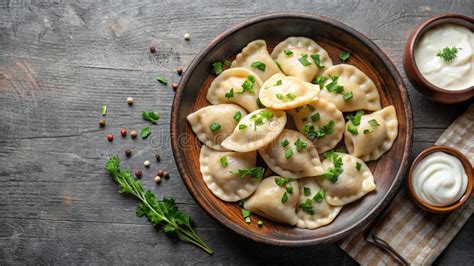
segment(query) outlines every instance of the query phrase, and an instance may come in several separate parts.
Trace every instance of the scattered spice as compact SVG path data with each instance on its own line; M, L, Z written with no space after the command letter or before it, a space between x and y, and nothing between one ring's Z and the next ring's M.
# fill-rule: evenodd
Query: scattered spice
M183 36L186 41L189 41L190 39L190 34L189 33L185 33L184 36Z
M154 180L155 180L156 183L160 183L161 181L161 177L159 176L155 176Z
M150 166L150 161L146 160L145 162L144 160L144 166L147 168L151 167Z
M175 92L177 90L178 86L178 84L176 83L172 83L172 88Z
M124 128L123 127L120 131L120 133L122 137L126 137L127 133L127 130Z
M155 53L156 51L156 50L155 46L150 46L150 53Z
M103 119L100 119L99 121L99 125L101 128L105 127L106 123L107 122Z
M130 134L130 135L132 139L136 139L137 135L137 132L134 130L132 130Z
M112 134L108 134L107 137L108 141L111 141L109 142L113 141L113 135Z
M156 175L159 176L163 176L164 172L164 171L160 169L158 170L157 171Z
M124 149L126 150L124 151L126 156L129 157L131 157L132 153L132 151L131 150L127 148L128 149Z
M128 97L127 100L128 105L133 105L134 103L134 99L132 97Z
M178 75L182 75L183 71L183 68L182 67L178 67L177 66L176 71Z
M142 171L138 169L135 171L135 175L139 180L142 176Z
M162 176L167 179L169 178L169 172L168 171L164 171Z
M157 162L160 162L161 160L161 158L159 154L156 154L155 157Z

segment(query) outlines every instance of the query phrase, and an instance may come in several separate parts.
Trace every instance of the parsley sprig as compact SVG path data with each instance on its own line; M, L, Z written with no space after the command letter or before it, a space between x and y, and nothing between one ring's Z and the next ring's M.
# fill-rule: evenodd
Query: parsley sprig
M211 255L214 251L201 239L193 229L191 217L177 208L174 198L165 198L162 200L157 200L153 192L144 190L141 184L137 179L133 177L129 169L120 169L120 158L116 156L109 158L105 165L106 171L113 176L114 180L119 184L119 192L129 194L134 196L141 201L136 210L136 214L140 217L144 216L154 225L163 225L163 232L171 234L176 234L180 239L193 244L199 247Z
M445 47L437 52L436 56L440 57L441 58L446 62L450 62L456 58L458 51L462 48L451 47L453 48Z

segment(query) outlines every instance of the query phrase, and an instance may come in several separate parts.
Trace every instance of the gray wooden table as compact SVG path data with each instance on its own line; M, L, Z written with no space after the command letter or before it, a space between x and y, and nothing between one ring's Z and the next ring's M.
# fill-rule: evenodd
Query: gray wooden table
M4 0L0 5L0 264L57 264L61 263L88 264L166 264L170 263L203 264L211 263L228 264L260 263L289 264L315 263L328 264L355 264L353 260L335 245L300 248L280 248L254 243L231 232L216 222L200 209L182 183L173 160L169 135L170 108L174 92L156 82L155 75L162 75L176 83L179 79L174 70L178 66L186 66L201 48L215 36L230 26L256 15L280 11L316 13L340 20L367 35L387 53L404 76L401 62L403 45L413 27L430 16L449 11L474 15L473 1L352 1L334 0L313 2L307 1L269 1L254 3L247 1L161 1L157 4L150 1L107 1L98 5L92 1L76 1L70 4L63 1L39 1L33 4ZM117 193L117 186L103 170L104 159L113 154L122 154L128 146L135 154L123 164L134 169L158 152L163 161L144 171L143 185L160 195L175 197L180 207L192 214L200 234L216 251L212 257L193 246L181 243L155 229L145 220L135 216L136 202ZM449 124L466 108L467 104L447 106L429 102L407 82L413 109L415 130L412 157L423 148L431 145ZM474 260L473 245L474 221L472 217L437 262L441 264L472 264ZM139 129L145 124L140 117L140 111L155 110L163 116L147 141L119 138L119 128ZM171 178L156 186L152 175L158 167L171 171ZM108 105L107 124L105 129L98 128L101 105ZM125 102L130 95L137 103L130 109ZM105 139L108 133L115 133L115 141L111 144ZM150 42L157 47L157 54L148 53ZM192 36L188 43L182 39L186 31Z

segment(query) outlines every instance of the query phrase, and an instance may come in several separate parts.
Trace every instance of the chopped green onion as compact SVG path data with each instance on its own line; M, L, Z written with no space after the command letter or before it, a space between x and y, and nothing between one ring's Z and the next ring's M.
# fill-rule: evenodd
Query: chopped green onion
M224 156L220 157L220 163L222 167L227 167L228 165L228 158L227 156Z
M266 67L267 66L263 63L259 61L256 61L252 63L251 66L252 68L256 68L262 71L265 71Z
M214 133L221 128L221 125L219 123L215 122L214 122L209 125L209 129Z
M349 59L350 55L350 53L345 51L344 51L339 54L339 58L344 62Z

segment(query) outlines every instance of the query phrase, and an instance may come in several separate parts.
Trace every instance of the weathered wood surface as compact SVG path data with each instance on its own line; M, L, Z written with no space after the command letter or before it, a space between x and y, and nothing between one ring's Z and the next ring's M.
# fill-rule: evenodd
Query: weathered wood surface
M401 61L403 44L414 26L429 17L444 12L459 12L473 16L474 6L473 1L320 1L260 1L256 4L245 1L178 1L173 2L131 1L96 3L89 1L69 3L62 1L29 2L25 1L1 1L0 6L0 199L0 264L72 263L143 264L245 264L256 263L299 264L311 262L325 264L354 264L353 260L335 245L301 248L281 248L262 245L242 238L219 225L197 206L180 179L173 161L169 138L169 118L173 91L157 83L153 78L158 74L168 77L172 82L180 80L173 70L178 66L185 67L205 44L229 26L256 15L270 12L287 11L316 13L337 19L359 30L377 43L393 60L404 77ZM143 184L160 195L174 196L182 209L191 213L203 238L215 249L215 255L209 256L196 248L167 237L134 214L136 202L117 193L117 187L102 168L107 156L123 152L124 147L130 147L135 154L123 164L129 167L141 166L145 159L152 159L156 150L162 155L162 162L144 171ZM449 106L433 103L425 99L406 81L413 108L415 131L412 157L423 148L431 145L449 124L466 108L467 104ZM474 222L472 217L437 262L441 264L471 264L474 260L472 245ZM140 129L144 124L139 115L142 110L156 110L163 116L147 141L119 138L119 128ZM151 176L158 167L170 170L172 177L156 187ZM100 107L103 103L108 106L107 127L99 130ZM154 43L159 51L154 56L148 52L149 43ZM128 96L134 97L137 103L130 109L125 101ZM109 143L104 137L109 133L115 133L115 142ZM191 42L185 42L182 37L185 32L190 32Z

